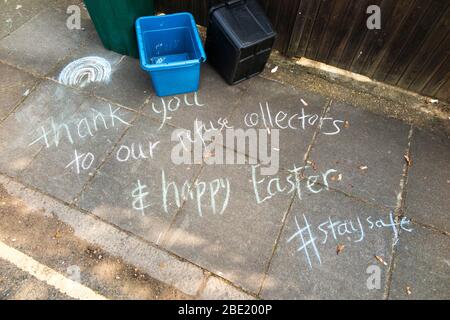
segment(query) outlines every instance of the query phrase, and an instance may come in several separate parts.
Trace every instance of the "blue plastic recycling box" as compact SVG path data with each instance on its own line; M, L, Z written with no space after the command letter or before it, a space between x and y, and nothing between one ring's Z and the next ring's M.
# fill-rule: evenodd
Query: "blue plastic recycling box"
M199 87L200 77L200 66L206 60L206 56L193 16L189 13L175 13L177 14L143 17L136 20L136 28L140 58L141 67L150 74L155 92L159 96L168 96L197 91Z

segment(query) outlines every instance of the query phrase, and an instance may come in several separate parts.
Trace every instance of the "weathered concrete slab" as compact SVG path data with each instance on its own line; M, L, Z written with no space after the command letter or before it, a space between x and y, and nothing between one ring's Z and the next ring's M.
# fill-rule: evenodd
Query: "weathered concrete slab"
M2 2L0 14L0 39L16 30L40 12L50 6L59 7L65 10L70 4L79 4L82 0L57 0L47 1L25 0L8 0Z
M318 194L306 194L301 201L296 199L287 220L261 293L262 298L267 299L382 299L384 292L384 287L387 276L388 268L376 260L375 256L379 256L388 264L391 260L391 249L395 236L394 230L390 226L389 212L373 207L334 191L324 192ZM380 270L380 285L378 289L369 289L367 285L370 274L365 273L371 265ZM343 245L342 251L337 255L338 245ZM380 218L386 226L381 225Z
M50 8L41 12L18 29L0 41L0 59L8 63L28 70L39 75L46 75L60 61L73 50L83 45L90 33L96 31L88 27L83 30L69 30L66 25L67 16L64 12L57 9Z
M448 300L450 297L450 284L449 280L450 268L450 238L446 235L412 224L414 229L413 233L402 233L400 236L401 240L396 251L395 266L393 273L390 295L389 299L439 299Z
M278 194L272 198L263 200L267 195L266 187L269 181L268 177L258 188L262 203L257 204L254 190L252 184L252 175L250 165L234 165L222 166L204 166L197 182L198 186L206 182L205 194L200 201L188 201L178 217L174 226L169 232L167 237L162 245L177 254L215 273L252 292L256 293L263 278L266 266L269 260L280 229L283 217L287 210L293 195L285 193ZM220 184L221 186L219 191L211 195L210 189L217 190L213 187ZM263 179L258 176L258 180Z
M294 165L301 166L304 162L304 157L312 140L315 131L320 122L321 115L326 105L327 101L325 98L305 92L302 92L276 82L257 77L249 81L249 87L245 94L245 98L241 99L231 118L230 123L237 128L248 129L250 128L267 130L269 134L275 129L280 129L280 166L286 169L291 169ZM330 123L325 123L327 130L335 131ZM227 147L233 148L233 146L228 144Z
M101 164L125 131L131 124L136 115L122 108L91 97L85 97L77 112L52 115L50 119L41 124L39 135L43 138L36 142L41 145L42 149L27 168L20 175L21 180L62 200L69 202L81 191L84 185L94 173L96 168ZM63 104L59 106L64 108L68 104ZM68 105L68 109L76 107ZM41 135L45 131L48 135Z
M56 122L60 121L73 115L86 98L81 94L51 81L48 81L41 84L33 91L16 111L0 124L0 159L0 170L12 176L16 176L28 166L32 160L43 147L43 139L38 143L32 143L42 135L41 126L54 118Z
M99 83L94 86L93 93L98 96L102 97L126 107L135 110L140 110L145 101L150 97L153 91L149 77L140 67L139 60L129 57L125 57L115 68L115 69L111 76L111 81L108 83Z
M0 121L4 119L14 108L18 103L28 95L35 84L37 83L38 79L24 72L4 64L0 63Z
M213 124L216 128L222 126L217 122L221 120L222 124L224 119L228 120L231 113L238 103L246 87L247 83L243 83L235 86L229 86L212 67L207 64L203 64L201 68L200 90L196 93L192 93L171 97L158 97L154 95L143 108L144 113L159 120L161 127L170 124L182 128L194 130L194 124L196 120L201 121L209 129ZM150 81L149 83L149 89L153 92Z
M172 144L170 140L172 128L164 128L158 131L158 122L142 115L116 147L110 158L102 168L99 173L89 185L78 200L79 206L84 209L90 211L103 219L152 242L157 243L162 239L164 233L169 227L175 214L183 203L182 195L184 186L191 184L194 178L198 174L199 166L193 165L175 165L171 160L171 154ZM163 174L165 181L165 189L163 185ZM177 184L177 192L173 183Z
M333 103L327 116L334 117L347 121L339 135L331 136L322 134L318 136L310 157L319 170L332 167L338 169L342 176L338 189L377 203L392 207L396 205L398 193L400 192L400 183L405 163L404 157L408 143L409 127L400 121L381 117L365 111L340 103Z
M450 232L450 141L444 141L429 135L421 131L415 130L411 147L411 156L413 160L412 166L409 169L406 198L406 214L412 218L417 220L424 224L431 225L443 231Z
M77 88L88 93L102 98L130 109L138 110L150 96L152 92L151 84L148 75L140 68L138 60L132 58L126 57L104 48L99 39L95 35L95 38L89 39L88 44L75 52L61 62L51 76L55 80L67 85ZM62 75L66 73L64 69L72 63L76 63L81 59L89 59L85 62L80 62L81 66L69 74L79 73L78 77L79 81L72 82ZM106 76L101 81L95 82L87 82L83 81L83 74L88 77L87 71L89 70ZM104 67L98 65L98 59L104 59L108 63L111 70L107 77ZM102 70L101 74L98 69Z

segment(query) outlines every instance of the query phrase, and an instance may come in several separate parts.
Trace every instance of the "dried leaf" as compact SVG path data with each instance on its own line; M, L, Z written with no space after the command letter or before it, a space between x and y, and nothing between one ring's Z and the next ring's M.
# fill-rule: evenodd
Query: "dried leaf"
M62 234L59 229L58 229L55 234L54 237L56 239L58 239L62 237Z
M407 295L411 295L412 293L411 289L408 285L406 288L406 291Z
M350 125L349 121L345 120L347 121L344 121L344 128L349 128L350 126Z
M389 265L386 263L388 262L385 262L383 258L377 255L373 256L377 259L376 260L385 266Z
M341 181L343 176L341 175L343 174L337 174L339 175L334 175L330 177L331 181Z
M409 168L410 167L412 166L412 160L410 156L408 155L410 154L406 154L405 153L404 158Z
M308 160L307 162L310 166L311 164L312 169L315 171L317 171L317 166L315 162L311 160Z
M338 255L344 250L345 246L343 244L339 244L338 246L337 244L336 253Z

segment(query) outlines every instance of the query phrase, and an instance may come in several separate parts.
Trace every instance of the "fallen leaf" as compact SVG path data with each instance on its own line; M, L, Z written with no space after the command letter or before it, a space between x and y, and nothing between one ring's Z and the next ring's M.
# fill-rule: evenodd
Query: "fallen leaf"
M341 244L339 244L338 246L337 244L336 253L338 255L344 250L345 246Z
M349 121L345 120L347 121L344 121L344 128L349 128L350 126L350 125Z
M376 260L385 266L389 265L386 263L388 262L385 262L383 258L377 255L373 256L377 259Z
M408 285L406 288L406 291L407 295L411 295L412 293L411 289Z
M55 239L58 239L62 237L62 233L58 230L57 230L54 236Z
M308 160L307 163L312 167L314 171L317 171L317 166L315 162L311 160Z
M331 181L341 181L343 176L341 175L343 174L337 174L339 175L334 175L330 177Z
M412 166L412 160L410 156L408 155L410 154L406 154L405 153L404 158L409 168L410 167Z

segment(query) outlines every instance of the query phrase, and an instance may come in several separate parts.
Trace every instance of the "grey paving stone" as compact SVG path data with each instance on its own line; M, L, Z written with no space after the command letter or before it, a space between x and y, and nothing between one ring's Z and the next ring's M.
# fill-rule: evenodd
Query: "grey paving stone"
M239 102L248 83L243 83L236 86L230 86L226 84L217 72L207 64L203 64L201 68L200 90L196 93L191 93L170 97L158 97L154 94L143 109L144 113L159 120L161 125L171 124L178 127L193 130L195 120L202 121L209 129L213 123L217 128L219 119L228 118L232 111ZM150 91L153 92L150 81Z
M388 268L381 264L375 259L375 255L382 257L385 262L389 263L391 259L391 248L395 234L392 228L388 226L384 227L377 227L376 223L381 226L380 218L386 225L390 224L389 212L369 206L359 201L334 191L317 194L306 194L302 200L296 199L287 220L261 293L262 299L382 299ZM374 265L380 267L381 275L380 289L368 289L367 282L370 275L366 273L368 267ZM343 250L337 255L337 245L344 245ZM330 226L332 222L335 226L334 234ZM360 232L363 227L364 235ZM358 219L361 223L361 229Z
M129 57L125 57L120 63L115 66L115 69L111 76L111 81L108 83L99 83L94 86L93 92L96 96L102 97L131 109L138 110L150 96L152 92L151 84L147 75L140 67L139 60Z
M198 173L199 165L175 165L171 160L172 143L170 139L173 128L168 127L158 130L158 123L147 117L141 116L116 147L111 157L101 169L99 173L88 186L81 196L78 202L80 207L91 212L105 220L155 243L162 239L163 234L168 228L174 216L182 202L182 189L185 182L190 183ZM172 182L176 182L179 194L179 203L177 203L173 183L168 187L167 198L164 202L162 179L163 172L168 186ZM147 207L143 210L135 210L140 207L139 194L136 190L139 180L142 187L142 204ZM132 154L139 155L139 145L143 146L142 150L146 159L134 159ZM149 143L156 144L152 158L149 152ZM128 151L133 147L134 151L128 158Z
M86 97L79 93L57 84L51 81L47 81L40 84L27 98L18 108L16 111L0 124L0 171L8 174L12 176L16 176L27 167L35 156L44 146L42 139L39 143L32 143L42 135L41 126L49 121L52 116L56 122L69 117L75 113Z
M36 156L28 167L20 175L21 180L62 200L69 202L81 191L84 185L113 148L115 144L136 115L122 108L94 98L86 97L76 113L62 113L58 115L52 115L52 119L45 121L42 125L45 131L49 132L48 136L49 144L40 142L43 146L42 151ZM66 103L61 106L70 108ZM59 138L55 135L59 132Z
M280 130L279 147L280 151L280 166L289 170L294 165L299 165L303 164L305 155L309 146L312 142L312 138L319 122L319 119L328 101L323 97L306 92L297 90L279 83L258 77L248 80L249 87L232 116L230 123L236 128L249 129L247 128L266 129L270 134L274 128ZM326 130L335 131L326 124ZM302 103L302 99L308 105L306 106ZM289 127L289 120L291 119L291 127ZM228 144L227 147L234 147Z
M138 110L150 96L153 90L147 73L140 69L139 60L124 56L104 48L98 35L95 33L87 33L85 44L80 48L75 49L72 54L65 58L52 73L51 77L57 80L63 69L70 63L82 58L89 57L97 57L106 59L109 63L111 67L111 75L108 81L102 82L96 82L85 84L75 84L74 86L82 90L103 98L131 109ZM83 21L85 25L89 25L89 30L94 29L92 21ZM94 69L88 64L84 67Z
M36 15L41 11L57 3L63 3L67 6L69 2L75 4L81 2L78 0L51 0L53 1L46 0L42 0L38 1L34 0L9 0L5 1L2 1L0 13L0 39L9 34L17 29Z
M400 192L400 183L405 163L404 156L408 142L409 127L400 121L381 117L365 111L340 103L333 103L329 115L334 118L348 121L347 128L343 128L338 135L319 135L311 154L310 158L316 165L318 169L331 168L337 169L343 175L338 188L343 191L386 206L395 207L398 193Z
M0 121L4 119L22 99L27 96L32 88L38 80L34 77L24 72L1 63L0 64Z
M248 290L255 293L260 285L281 225L282 219L292 199L292 194L280 193L258 205L256 199L252 184L251 169L249 165L204 166L198 179L198 183L207 182L207 187L199 205L197 201L188 201L177 218L175 225L171 229L162 245L171 251L203 267ZM211 199L210 183L216 179L223 179L223 187L229 185L229 197L227 202L227 189L222 187L214 198L214 203ZM266 192L262 191L263 187L259 187L258 191L266 196ZM268 180L264 180L264 187L268 185ZM216 212L212 209L215 202ZM224 204L228 204L223 212Z
M450 141L444 141L429 135L421 131L415 130L413 135L413 139L411 149L413 164L409 169L406 198L406 214L412 218L426 224L434 226L445 231L450 232L450 162Z
M439 299L448 300L450 297L450 238L446 235L435 232L413 224L414 229L413 233L402 233L400 236L401 240L396 252L395 265L391 284L390 299ZM410 294L408 294L408 287L409 287Z
M39 75L46 75L60 61L74 49L83 45L90 33L96 31L88 27L84 30L69 30L66 25L67 16L65 12L53 8L49 8L41 12L18 29L0 41L0 60L4 60L9 64L15 65L28 70Z

